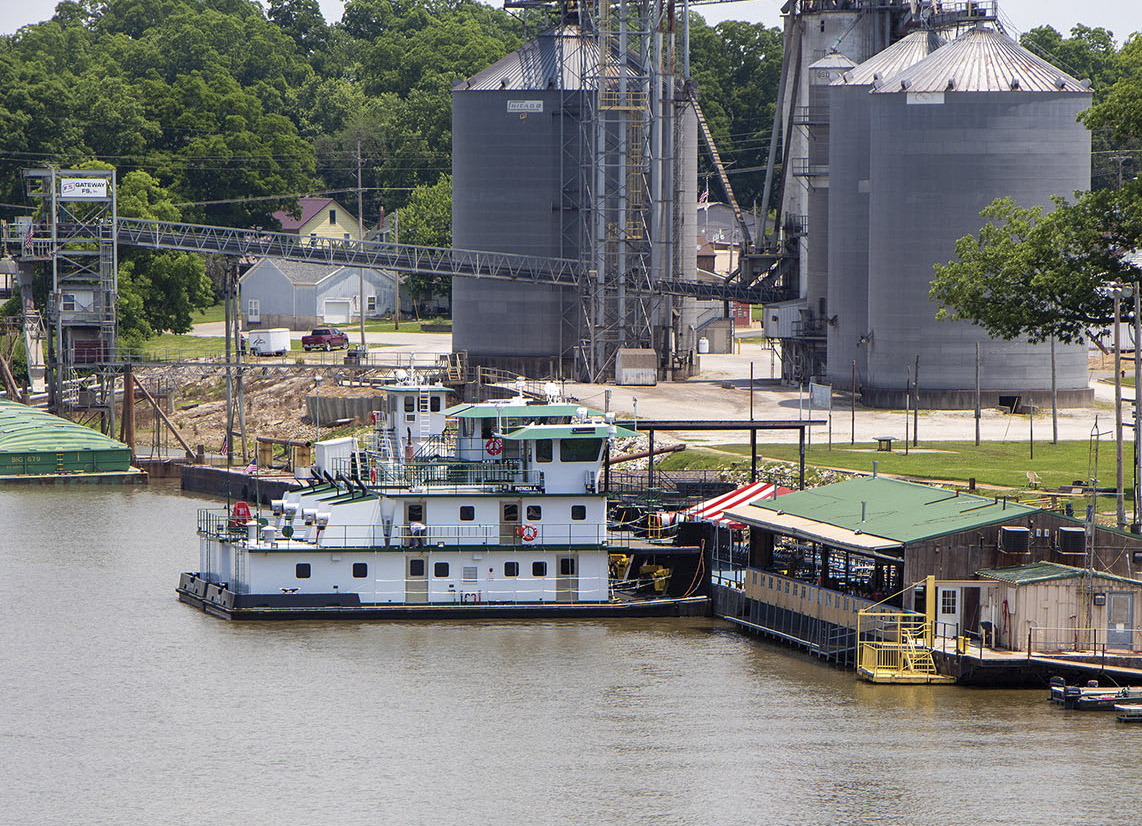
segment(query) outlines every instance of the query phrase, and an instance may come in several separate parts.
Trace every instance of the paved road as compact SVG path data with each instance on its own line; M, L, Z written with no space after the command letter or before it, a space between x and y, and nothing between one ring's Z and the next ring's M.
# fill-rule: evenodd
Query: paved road
M603 410L609 390L611 410L644 418L749 419L751 404L749 386L752 365L755 384L752 402L754 419L787 419L810 418L806 398L793 387L778 385L775 378L781 367L756 338L743 337L739 353L702 355L702 374L685 382L663 383L653 387L623 387L565 382L565 392L586 404ZM1060 440L1088 440L1096 423L1107 441L1113 439L1113 386L1091 376L1096 398L1093 407L1060 410L1057 417ZM383 347L383 352L413 355L424 364L433 356L451 351L451 334L403 333L366 333L370 347ZM974 412L970 411L920 411L919 418L920 441L972 440L975 433ZM855 415L855 441L868 443L881 436L905 437L905 413L857 407ZM991 409L981 412L981 438L986 441L1027 441L1031 425L1026 415L1013 416ZM832 417L832 440L835 445L846 444L854 437L853 418L846 397L836 399ZM678 433L678 437L694 445L749 442L747 431ZM1034 437L1037 442L1051 439L1052 417L1048 409L1034 418ZM796 442L796 433L775 431L760 437L766 442ZM194 335L222 335L221 322L196 326ZM810 440L820 444L829 438L829 426L814 427ZM1124 417L1129 421L1132 391L1126 389ZM330 358L339 362L341 354L311 353L306 358ZM813 411L813 418L828 418L821 411ZM305 332L296 331L290 337L298 340Z

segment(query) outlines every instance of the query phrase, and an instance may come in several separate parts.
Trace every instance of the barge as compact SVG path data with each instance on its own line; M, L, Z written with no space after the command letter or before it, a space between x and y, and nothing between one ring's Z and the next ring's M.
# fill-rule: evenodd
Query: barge
M695 575L686 593L643 587L637 559L700 556L690 566L702 571L701 548L633 547L631 538L608 528L607 499L599 484L604 448L613 437L634 434L590 410L566 404L529 404L523 397L497 403L444 408L447 387L411 383L384 387L383 408L374 414L375 429L367 445L341 444L341 452L321 451L306 486L272 501L268 515L241 502L235 509L203 509L198 513L199 571L182 573L177 591L180 600L213 615L230 619L348 618L353 619L674 616L708 613L702 578Z

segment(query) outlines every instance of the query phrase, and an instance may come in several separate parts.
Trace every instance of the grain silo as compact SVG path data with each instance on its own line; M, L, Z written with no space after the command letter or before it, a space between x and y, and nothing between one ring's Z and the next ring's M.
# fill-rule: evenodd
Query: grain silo
M696 279L696 120L687 87L677 78L650 17L609 16L583 25L566 21L453 88L453 247L460 249L493 251L578 260L587 276L578 289L460 278L453 281L453 347L475 363L502 367L533 375L569 375L594 381L606 378L618 348L656 349L661 377L689 375L696 345L694 300L666 297L654 289L654 281Z
M799 117L808 130L807 157L794 167L794 174L804 178L807 198L807 226L809 242L806 252L806 296L808 311L801 321L803 332L824 335L829 311L827 306L828 272L829 204L831 185L830 134L832 117L829 104L829 85L855 66L855 62L841 53L830 53L810 65L808 75L808 107Z
M935 31L918 29L833 81L829 89L829 162L827 268L827 376L837 386L848 387L852 380L854 361L857 383L863 385L867 376L867 349L861 345L868 332L868 321L869 135L870 92L875 85L922 60L945 42ZM821 240L813 237L814 246Z
M563 26L544 33L453 89L453 247L460 249L498 251L547 257L579 259L581 250L579 205L582 186L580 165L581 123L585 97L583 70L591 61L579 51L591 47L575 26ZM558 373L553 361L579 339L578 294L572 289L491 280L458 278L453 281L453 347L479 360L528 373Z
M1016 394L1046 403L1051 385L1050 345L991 340L983 330L966 322L936 322L937 305L928 298L934 265L954 258L957 238L980 231L980 211L997 197L1010 197L1021 206L1050 205L1052 197L1090 188L1090 136L1075 117L1091 103L1089 88L989 27L976 27L911 67L891 77L871 92L870 121L869 207L868 374L862 399L873 406L902 406L909 373L919 359L921 405L932 407L970 407L974 402L976 344L981 343L981 382L985 403L994 404L998 394ZM1081 345L1058 345L1056 374L1060 403L1077 403L1088 399L1086 349Z

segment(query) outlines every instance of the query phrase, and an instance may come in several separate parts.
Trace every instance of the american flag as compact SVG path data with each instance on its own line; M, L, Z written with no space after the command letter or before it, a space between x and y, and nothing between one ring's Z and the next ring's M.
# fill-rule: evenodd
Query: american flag
M708 203L709 193L709 183L707 179L706 186L704 191L700 196L698 200L699 207Z
M32 249L33 239L33 225L29 224L26 234L23 241L23 245L25 253L30 253Z

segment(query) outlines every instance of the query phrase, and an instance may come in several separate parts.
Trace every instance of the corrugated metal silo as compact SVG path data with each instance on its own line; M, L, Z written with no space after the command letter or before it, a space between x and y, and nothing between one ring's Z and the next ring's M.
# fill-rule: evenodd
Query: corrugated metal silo
M810 326L820 335L824 332L824 319L834 311L827 307L825 299L828 286L828 257L830 178L831 171L830 144L831 113L829 106L829 85L856 65L853 60L840 53L830 53L809 66L808 107L801 114L801 119L807 128L808 139L806 163L793 170L804 178L807 189L807 218L808 246L806 252L806 296L809 313L802 323L813 322Z
M580 116L584 112L582 67L591 62L580 58L579 49L591 48L573 25L548 31L453 89L453 247L460 249L485 250L572 259L580 257ZM481 361L535 374L558 372L556 361L578 338L576 290L501 281L458 278L453 280L453 348Z
M933 31L915 31L832 82L829 91L829 152L827 310L830 320L827 329L827 376L833 384L846 387L851 383L854 360L859 385L867 378L867 350L859 342L868 332L869 126L870 92L874 85L922 60L946 41Z
M982 343L981 385L990 404L998 393L1037 395L1045 402L1051 383L1050 346L991 340L982 329L965 322L936 322L937 305L928 299L934 264L954 258L956 240L981 228L980 211L997 197L1012 197L1020 206L1050 205L1050 197L1090 188L1090 137L1075 116L1090 105L1090 92L1084 85L990 28L976 27L913 66L889 78L870 95L869 316L868 371L863 400L875 406L903 406L908 370L919 357L921 404L931 407L970 407L974 402L976 343ZM1089 398L1085 347L1057 346L1057 383L1062 404Z

